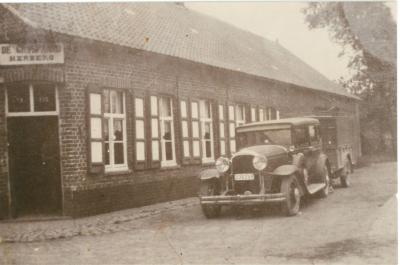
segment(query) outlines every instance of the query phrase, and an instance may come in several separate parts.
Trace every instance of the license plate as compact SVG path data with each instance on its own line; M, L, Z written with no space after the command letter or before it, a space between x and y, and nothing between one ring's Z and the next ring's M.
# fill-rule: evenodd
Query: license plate
M238 181L247 181L254 180L254 174L235 174L234 177L235 180Z

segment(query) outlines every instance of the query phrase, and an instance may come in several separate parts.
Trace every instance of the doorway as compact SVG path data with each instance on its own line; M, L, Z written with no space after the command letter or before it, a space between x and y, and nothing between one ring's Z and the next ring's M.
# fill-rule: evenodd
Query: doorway
M58 124L58 117L52 116L41 116L39 117L11 117L7 119L9 151L10 178L12 215L14 218L23 216L38 215L56 215L61 214L61 196L60 162L59 153Z

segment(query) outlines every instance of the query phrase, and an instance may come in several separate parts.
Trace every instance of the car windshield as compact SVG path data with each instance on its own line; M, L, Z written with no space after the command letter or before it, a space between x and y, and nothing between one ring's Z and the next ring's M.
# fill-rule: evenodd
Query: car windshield
M254 131L248 132L241 132L237 134L238 148L242 148L255 145L282 145L287 147L291 145L291 133L290 129L277 129L275 130Z

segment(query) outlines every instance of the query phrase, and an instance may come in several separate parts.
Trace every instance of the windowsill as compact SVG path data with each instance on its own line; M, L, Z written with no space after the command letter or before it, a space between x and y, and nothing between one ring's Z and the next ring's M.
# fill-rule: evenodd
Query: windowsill
M119 169L107 170L105 172L105 175L111 175L109 176L116 175L127 175L133 173L131 172L133 171L128 168L123 168Z

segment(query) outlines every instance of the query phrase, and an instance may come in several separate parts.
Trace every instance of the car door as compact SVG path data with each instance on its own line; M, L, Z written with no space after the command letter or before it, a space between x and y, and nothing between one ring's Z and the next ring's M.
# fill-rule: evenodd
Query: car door
M319 134L319 127L316 125L302 125L304 126L294 127L294 144L296 149L296 153L302 153L304 156L304 166L303 170L304 180L305 184L307 185L313 182L310 172L313 172L313 166L315 165L318 158L321 152L321 146Z

